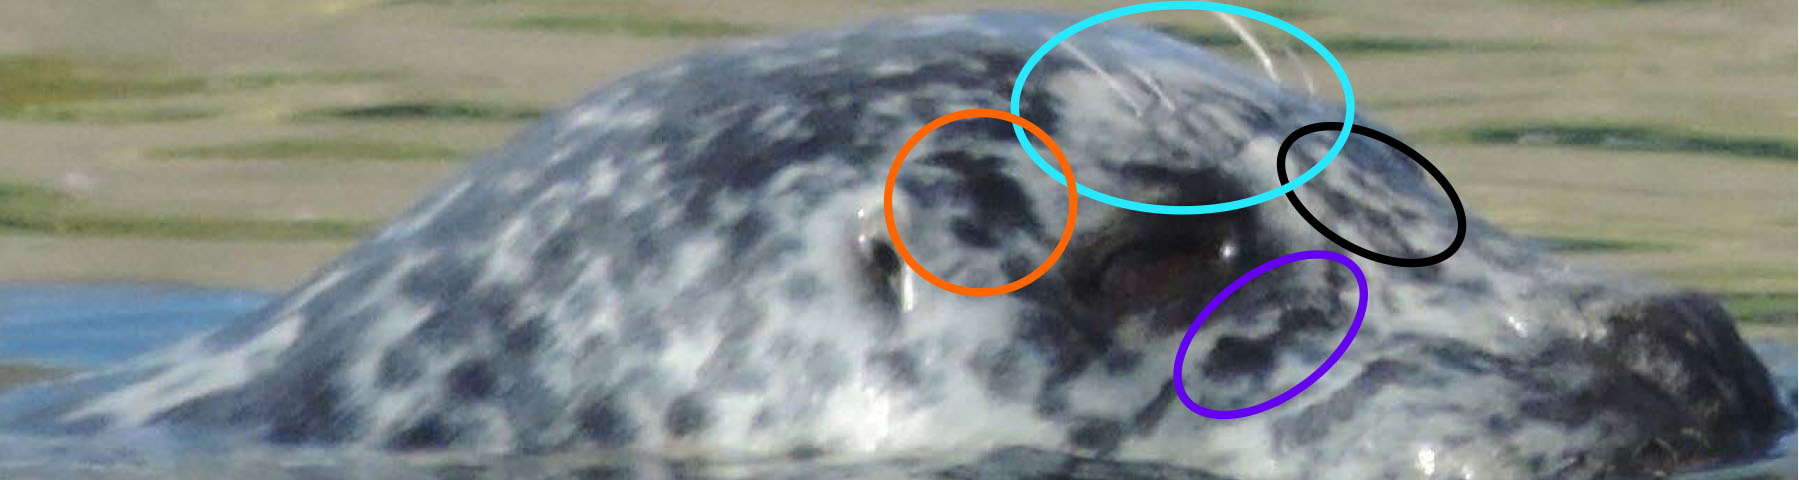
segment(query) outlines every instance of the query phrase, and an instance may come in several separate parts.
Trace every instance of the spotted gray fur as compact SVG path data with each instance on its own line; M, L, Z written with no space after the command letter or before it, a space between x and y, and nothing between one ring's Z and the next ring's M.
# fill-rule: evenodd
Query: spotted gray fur
M1371 285L1367 320L1343 361L1306 393L1262 415L1226 422L1192 415L1173 398L1169 374L1177 341L1209 297L1254 265L1299 249L1335 249L1279 199L1237 211L1201 216L1149 215L1082 201L1073 244L1051 274L1008 296L969 299L926 285L892 253L879 216L881 183L896 150L919 126L940 115L972 107L1004 109L1014 76L1037 45L1074 19L1049 15L990 13L920 17L714 49L623 78L536 124L279 301L223 329L128 366L0 401L0 422L19 430L81 434L159 426L241 435L272 443L511 452L629 449L679 457L804 456L1025 446L1251 478L1370 477L1580 477L1644 474L1706 465L1757 453L1792 422L1777 403L1766 373L1713 300L1569 266L1475 218L1461 252L1440 265L1407 270L1361 261ZM1309 123L1342 119L1342 106L1281 88L1197 47L1116 21L1080 34L1040 62L1025 90L1021 112L1065 147L1079 182L1116 196L1163 204L1216 204L1276 187L1273 153L1287 133ZM1064 226L1066 191L1023 156L1007 123L970 119L936 131L912 153L897 184L904 240L927 269L960 285L997 285L1022 276L1047 256ZM1194 340L1183 381L1198 402L1218 409L1247 406L1279 394L1318 366L1345 333L1358 299L1349 273L1326 262L1303 262L1265 275L1226 302ZM1427 256L1453 237L1448 202L1410 160L1377 142L1355 136L1327 171L1298 190L1312 210L1343 235L1392 256ZM1300 143L1293 168L1307 168L1336 137L1322 132Z

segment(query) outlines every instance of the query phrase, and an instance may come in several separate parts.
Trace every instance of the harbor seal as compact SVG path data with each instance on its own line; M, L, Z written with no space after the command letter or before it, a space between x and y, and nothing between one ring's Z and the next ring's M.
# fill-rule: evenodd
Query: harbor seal
M1338 250L1282 202L1199 216L1152 215L1087 204L1063 261L1038 281L1004 297L967 298L924 285L896 257L881 225L879 192L894 151L919 126L950 111L1006 105L1012 78L1035 47L1073 19L1054 15L994 12L909 18L715 48L623 78L538 122L279 300L218 330L116 369L14 393L0 401L0 422L16 433L77 435L159 427L266 443L484 452L630 451L685 458L753 458L1028 447L1112 460L1161 464L1242 478L1598 477L1684 470L1758 454L1793 424L1763 368L1713 299L1569 266L1474 217L1458 254L1437 265L1411 269L1364 263L1370 290L1366 323L1336 368L1300 396L1255 417L1218 421L1190 414L1174 401L1170 369L1181 333L1211 296L1255 265L1299 249ZM1116 22L1075 36L1037 66L1020 111L1066 149L1081 183L1128 199L1182 205L1231 201L1276 186L1275 148L1299 126L1342 117L1341 106L1272 84L1199 47L1142 27ZM971 119L941 128L914 149L898 182L900 230L923 266L958 285L997 285L1020 277L1048 255L1067 207L1064 188L1029 162L1005 123ZM1229 298L1193 340L1181 381L1200 404L1232 409L1270 398L1315 369L1344 334L1358 299L1347 271L1307 261L1268 273ZM1356 136L1324 174L1297 191L1332 230L1396 257L1435 251L1455 233L1447 203L1410 160L1378 142ZM1296 170L1320 157L1335 133L1310 135L1293 150Z

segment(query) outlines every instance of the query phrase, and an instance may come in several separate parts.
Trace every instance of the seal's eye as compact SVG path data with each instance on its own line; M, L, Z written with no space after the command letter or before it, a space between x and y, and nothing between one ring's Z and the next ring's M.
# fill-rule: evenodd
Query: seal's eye
M1183 298L1203 294L1213 281L1235 267L1238 254L1236 228L1228 222L1175 222L1150 220L1114 231L1090 247L1093 255L1080 257L1070 270L1071 287L1077 298L1087 305L1112 314L1127 314L1149 312Z
M1153 243L1146 242L1127 246L1113 253L1103 264L1103 271L1098 275L1100 294L1111 302L1125 305L1142 304L1166 298L1185 288L1184 277L1192 273L1196 267L1202 268L1213 259L1190 246L1172 245L1159 242Z
M1128 244L1116 250L1099 263L1098 270L1090 279L1093 283L1089 294L1096 303L1107 310L1124 312L1136 311L1155 306L1193 287L1193 278L1215 268L1218 258L1216 252L1208 252L1207 243L1187 244L1168 241L1147 241Z

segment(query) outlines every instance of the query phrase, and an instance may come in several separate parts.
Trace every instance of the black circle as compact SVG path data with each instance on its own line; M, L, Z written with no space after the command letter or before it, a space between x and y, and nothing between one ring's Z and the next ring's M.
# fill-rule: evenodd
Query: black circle
M1377 253L1350 242L1331 231L1309 212L1293 190L1284 194L1303 219L1328 239L1347 250L1367 259L1389 265L1404 267L1422 267L1437 264L1451 257L1462 246L1467 230L1467 219L1461 200L1445 176L1423 156L1403 142L1374 129L1360 125L1353 125L1352 132L1374 139L1398 150L1417 163L1431 175L1447 194L1453 206L1457 220L1457 231L1454 239L1446 249L1434 255L1421 258L1400 258ZM1282 184L1288 183L1289 179L1286 168L1287 155L1292 146L1301 138L1310 133L1328 130L1341 130L1343 122L1320 122L1298 128L1284 140L1277 153L1277 173Z

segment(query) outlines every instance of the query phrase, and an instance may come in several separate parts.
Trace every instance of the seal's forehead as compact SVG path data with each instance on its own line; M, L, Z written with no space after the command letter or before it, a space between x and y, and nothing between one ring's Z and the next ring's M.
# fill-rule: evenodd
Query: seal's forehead
M670 192L703 210L720 195L777 188L784 175L879 178L906 137L937 116L968 108L1007 109L1018 72L1041 44L1072 23L1072 18L1042 14L987 13L933 16L751 43L699 54L625 78L587 97L556 119L556 139L579 158L598 158L594 168L659 174L657 179L693 193ZM1081 183L1102 189L1124 189L1120 196L1132 196L1132 176L1155 176L1163 172L1142 167L1192 167L1230 160L1252 136L1274 137L1300 125L1286 110L1320 108L1301 95L1292 95L1195 46L1129 23L1115 22L1082 32L1040 60L1021 92L1019 114L1039 125L1082 162ZM1042 176L1020 153L1010 125L978 118L941 130L921 145L921 156L940 148L970 151L1009 149L1006 174ZM1056 199L1056 182L1045 182L1042 200ZM833 189L833 185L812 185L796 189ZM1309 120L1330 119L1329 115L1307 115ZM1258 171L1273 171L1259 161Z

